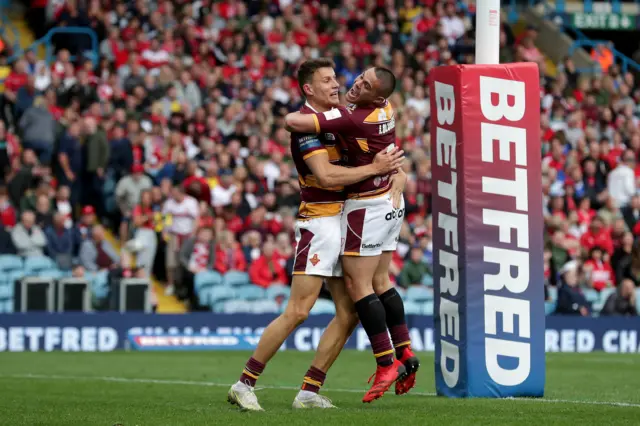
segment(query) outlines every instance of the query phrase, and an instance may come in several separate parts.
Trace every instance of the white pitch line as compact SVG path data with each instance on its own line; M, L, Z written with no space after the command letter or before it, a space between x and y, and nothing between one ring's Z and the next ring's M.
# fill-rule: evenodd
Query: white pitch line
M39 379L44 380L68 380L109 382L174 385L214 387L229 387L233 384L196 381L155 379L130 378L101 376L77 376L55 375L25 374L17 374L13 375L0 375L1 378ZM525 402L558 403L601 406L609 406L633 408L640 408L640 404L636 403L609 401L573 400L538 398L505 398L498 401L521 401ZM300 386L265 386L256 388L256 391L268 389L281 390L299 390ZM362 393L366 389L351 389L327 388L327 392L350 393ZM411 392L410 395L423 396L436 396L436 393L422 392Z

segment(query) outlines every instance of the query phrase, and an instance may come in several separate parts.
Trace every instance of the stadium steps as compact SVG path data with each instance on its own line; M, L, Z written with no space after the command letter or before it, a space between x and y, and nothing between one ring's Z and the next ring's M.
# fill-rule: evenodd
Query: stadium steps
M545 58L546 70L546 74L548 77L555 78L557 74L557 66L555 62L551 59L540 49ZM529 23L523 19L519 19L513 26L512 24L512 29L516 38L520 36L526 29L526 28Z
M186 313L187 311L184 305L174 296L168 296L164 294L164 287L155 278L151 277L151 282L156 295L158 303L157 308L157 313L172 314ZM121 252L121 246L119 242L109 230L105 230L105 237L118 253L119 255Z

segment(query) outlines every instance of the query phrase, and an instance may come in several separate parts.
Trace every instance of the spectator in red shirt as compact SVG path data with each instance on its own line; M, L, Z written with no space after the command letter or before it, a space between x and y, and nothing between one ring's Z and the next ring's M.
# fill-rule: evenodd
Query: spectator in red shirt
M262 255L255 261L252 264L249 271L249 275L252 283L261 287L267 288L275 284L287 284L287 276L285 268L282 266L280 257L275 250L274 244L268 240L263 246Z
M226 230L219 235L218 242L216 249L215 270L221 274L225 274L231 271L246 272L247 266L245 257L241 247L236 241L233 233Z
M588 231L583 234L580 240L581 245L585 251L589 251L595 247L598 246L608 254L613 255L613 242L609 230L605 226L603 219L599 215L593 218Z
M11 230L16 224L16 210L11 204L8 193L7 188L3 186L0 186L0 222L4 228Z
M609 256L604 254L603 250L599 246L595 246L590 251L589 259L583 265L584 270L593 288L598 291L598 292L607 287L612 287L615 283L615 278L613 270L608 260Z

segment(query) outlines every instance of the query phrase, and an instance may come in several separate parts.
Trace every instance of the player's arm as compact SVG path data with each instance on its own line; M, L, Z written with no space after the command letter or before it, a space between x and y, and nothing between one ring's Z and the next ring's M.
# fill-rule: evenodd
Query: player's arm
M404 159L404 152L400 150L386 151L379 152L375 157L373 163L363 166L351 168L337 166L330 163L328 154L326 150L318 152L314 155L305 155L304 160L322 188L329 188L339 186L346 186L351 185L377 175L384 175L400 168Z
M407 175L402 168L398 168L396 173L391 176L391 193L393 205L394 208L399 208L403 195L407 180Z
M336 133L347 133L356 125L351 119L351 115L346 108L340 107L322 113L308 114L304 114L297 112L288 114L285 118L285 126L287 130L291 132L308 133L319 133L323 132Z

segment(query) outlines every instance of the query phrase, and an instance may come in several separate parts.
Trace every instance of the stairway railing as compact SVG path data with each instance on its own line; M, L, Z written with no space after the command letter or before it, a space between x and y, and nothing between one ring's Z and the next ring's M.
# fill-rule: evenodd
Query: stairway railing
M566 13L566 4L565 0L555 0L555 7L550 5L547 1L541 0L510 0L508 6L508 17L510 22L516 22L519 18L519 11L524 7L532 8L542 6L544 9L544 16L548 20L556 23L561 31L570 33L575 40L569 49L568 55L572 55L578 48L592 48L601 44L606 44L613 54L615 63L620 65L622 72L626 73L631 70L640 72L640 64L630 58L610 45L609 41L596 40L592 40L579 29L570 23L571 21ZM597 63L592 67L578 69L577 72L582 73L598 73L602 71L600 66ZM622 9L622 4L621 0L610 0L612 13L621 13ZM593 13L593 0L584 0L582 3L584 13ZM635 4L640 4L640 0L635 0Z
M94 63L94 66L97 66L99 58L98 42L98 38L96 34L92 29L84 27L57 27L48 31L46 35L41 38L25 49L21 49L8 59L9 63L10 63L18 59L23 55L25 51L37 49L40 46L44 45L46 50L45 58L46 64L51 64L54 60L55 53L54 48L55 46L51 43L52 37L58 34L81 35L89 37L91 41L91 54L87 55L84 51L84 55ZM72 56L71 61L76 60L77 56Z
M19 42L20 38L19 31L11 21L8 16L7 10L9 9L9 0L0 0L0 35L13 51L19 50L20 46Z

